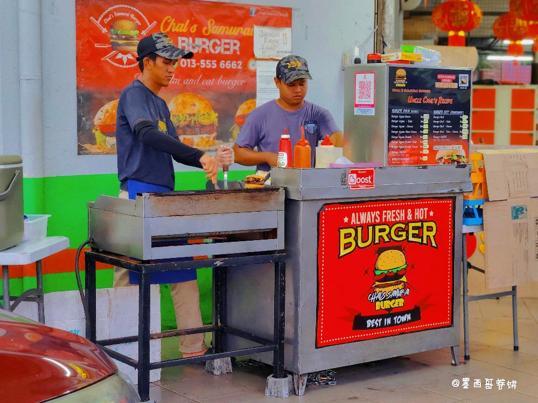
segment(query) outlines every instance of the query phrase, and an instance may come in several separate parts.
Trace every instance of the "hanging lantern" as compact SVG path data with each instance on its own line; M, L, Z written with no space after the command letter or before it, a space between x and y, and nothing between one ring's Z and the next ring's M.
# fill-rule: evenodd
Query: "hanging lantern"
M538 21L529 21L528 23L529 37L534 40L533 49L532 47L533 53L538 53Z
M519 41L512 41L508 44L507 49L507 53L510 55L516 56L523 55L524 53L524 49L523 44Z
M524 20L533 21L538 21L538 0L510 0L510 11L515 13L516 16Z
M529 31L527 22L517 17L514 12L509 12L500 16L494 21L493 28L494 35L501 40L510 40L511 42L508 47L508 53L512 55L522 55L524 50L521 41L529 35Z
M437 28L448 33L448 46L465 46L465 34L479 26L482 20L482 14L481 10L475 3L470 0L448 0L436 6L432 12L432 19Z

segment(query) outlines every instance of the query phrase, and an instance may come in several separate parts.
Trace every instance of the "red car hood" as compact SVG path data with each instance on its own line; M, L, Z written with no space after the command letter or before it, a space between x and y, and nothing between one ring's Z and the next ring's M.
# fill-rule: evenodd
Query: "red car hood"
M35 402L49 399L69 393L99 381L115 373L117 368L104 352L88 340L68 332L41 324L32 322L22 322L21 319L5 311L0 311L0 381L2 385L2 400L22 402L29 401Z

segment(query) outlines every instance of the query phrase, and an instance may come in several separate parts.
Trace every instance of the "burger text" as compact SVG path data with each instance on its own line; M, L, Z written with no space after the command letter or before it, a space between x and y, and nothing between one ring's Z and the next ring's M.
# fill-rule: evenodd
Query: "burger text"
M435 222L429 221L424 222L397 223L392 225L382 224L370 226L363 226L344 228L339 228L339 256L340 258L351 253L356 249L364 248L384 242L387 243L393 241L401 242L405 241L422 244L434 247L438 247L435 238L437 231L437 226Z
M194 53L216 54L227 55L240 54L240 41L236 39L218 38L203 38L181 37L178 37L178 46L183 49L185 49Z

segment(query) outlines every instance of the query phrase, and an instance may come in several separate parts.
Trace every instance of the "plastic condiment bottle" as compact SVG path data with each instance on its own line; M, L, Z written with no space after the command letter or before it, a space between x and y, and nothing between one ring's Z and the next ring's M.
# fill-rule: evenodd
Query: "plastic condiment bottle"
M373 63L381 63L381 55L377 53L371 53L367 55L367 62L368 64Z
M323 139L319 144L321 146L334 146L329 136L330 135L326 135Z
M311 148L308 141L305 137L304 130L304 126L301 126L301 139L295 144L294 149L294 168L311 168Z
M277 166L283 168L293 167L292 145L288 129L284 129L280 139L279 146L278 158L277 162Z
M315 168L327 168L340 157L341 157L343 153L343 149L339 147L335 147L332 142L329 136L327 134L323 140L318 143L320 144L316 147L316 151Z

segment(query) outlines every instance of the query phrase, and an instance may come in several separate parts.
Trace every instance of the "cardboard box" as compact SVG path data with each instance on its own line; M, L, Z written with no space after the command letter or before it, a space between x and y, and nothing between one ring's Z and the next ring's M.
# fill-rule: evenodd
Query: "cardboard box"
M480 149L476 151L483 153L488 193L488 200L492 201L505 200L524 197L538 197L538 150L531 148L523 148L519 149Z
M105 339L138 335L138 287L117 287L119 288L97 289L97 339ZM49 326L66 330L72 333L85 337L85 316L78 291L63 291L44 294L45 322ZM150 333L159 333L161 328L160 305L160 290L159 285L151 285L151 292ZM16 308L15 313L37 321L37 304L32 302L23 302ZM136 360L138 356L138 349L136 343L109 346L109 347ZM138 384L137 372L134 368L118 361L113 360L118 367L119 371L126 375L133 384ZM161 361L161 340L150 340L150 362ZM150 370L150 383L160 380L160 369Z
M486 202L484 206L484 215L486 283L488 288L509 288L513 285L519 285L538 280L538 198L514 198L509 200L490 202Z

